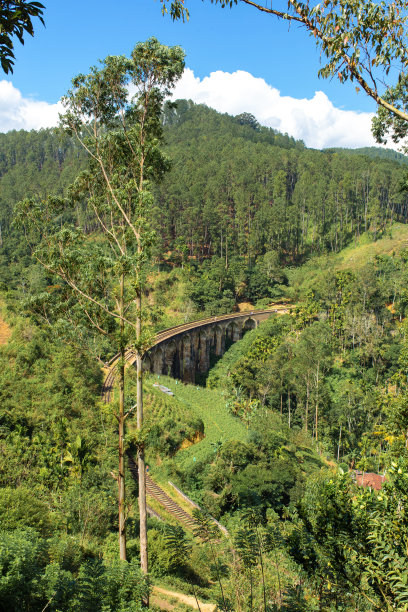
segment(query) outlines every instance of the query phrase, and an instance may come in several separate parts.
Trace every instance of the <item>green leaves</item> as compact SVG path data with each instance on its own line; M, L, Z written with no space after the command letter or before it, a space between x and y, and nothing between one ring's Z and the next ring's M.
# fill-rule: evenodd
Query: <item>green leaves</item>
M146 580L142 578L136 562L115 562L108 565L96 558L91 558L80 563L79 572L69 565L69 541L60 536L61 554L54 559L56 541L42 541L33 530L20 530L8 534L4 532L0 533L0 598L3 608L9 610L41 610L48 606L52 610L64 610L68 612L93 612L105 610L115 610L119 612L140 612L142 608L142 598L150 591ZM78 550L80 543L74 542L79 562L84 556L84 550Z
M14 50L13 37L16 36L22 45L24 42L24 37L26 33L34 36L33 18L38 18L44 26L43 13L44 5L38 2L29 2L26 0L9 0L1 3L0 18L0 61L2 69L6 74L13 72L14 58Z
M158 102L163 100L165 94L169 93L170 89L180 77L184 69L184 53L180 46L168 47L160 44L156 38L152 37L144 43L138 43L132 52L133 67L131 73L132 83L138 88L147 91L158 87L160 91Z
M184 566L187 561L191 551L191 543L187 540L186 535L182 527L167 525L164 535L165 546L169 554L171 566L174 569Z
M194 509L193 514L196 524L193 530L194 536L207 543L212 543L219 537L220 533L219 529L210 515L204 513L198 509Z
M327 589L324 595L326 603L346 592L361 594L374 609L404 609L408 602L407 575L407 526L408 477L406 473L406 461L392 463L388 475L389 479L378 493L370 489L354 490L348 476L329 477L317 479L309 483L307 494L302 502L300 510L300 520L295 518L288 539L294 557L314 580L322 579L322 588Z

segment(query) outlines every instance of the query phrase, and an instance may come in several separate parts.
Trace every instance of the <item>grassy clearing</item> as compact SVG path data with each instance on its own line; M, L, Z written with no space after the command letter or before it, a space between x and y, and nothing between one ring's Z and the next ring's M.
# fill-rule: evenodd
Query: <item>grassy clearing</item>
M335 256L338 262L340 268L358 268L373 260L376 255L391 255L407 248L408 248L408 225L400 224L394 224L392 228L386 236L376 241L371 240L367 234L362 235L356 245L350 245Z
M165 376L160 376L160 382L173 391L175 395L175 400L181 403L204 422L205 432L204 439L189 447L178 451L173 459L179 467L190 466L196 461L200 463L213 455L219 442L224 442L232 439L246 441L248 433L243 423L229 413L222 390L216 389L209 389L185 384Z
M286 270L290 283L289 296L296 300L300 291L307 291L309 287L315 287L325 274L344 269L351 269L356 271L372 261L379 255L391 255L408 248L408 225L396 223L387 231L387 235L375 241L370 237L369 233L362 234L358 240L338 253L314 257L301 267Z

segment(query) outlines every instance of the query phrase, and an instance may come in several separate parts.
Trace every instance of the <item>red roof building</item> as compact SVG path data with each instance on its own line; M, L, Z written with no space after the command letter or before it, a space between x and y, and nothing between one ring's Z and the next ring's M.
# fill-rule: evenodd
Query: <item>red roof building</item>
M379 491L382 487L383 482L387 479L385 474L383 475L375 473L371 473L358 471L355 471L354 474L356 482L358 486L369 487L373 488L374 490Z

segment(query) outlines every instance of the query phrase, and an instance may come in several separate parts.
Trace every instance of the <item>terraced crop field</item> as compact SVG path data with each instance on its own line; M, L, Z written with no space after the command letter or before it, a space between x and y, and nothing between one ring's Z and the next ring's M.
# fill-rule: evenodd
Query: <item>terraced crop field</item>
M178 399L180 398L168 396L150 385L146 385L146 390L144 400L144 406L145 418L149 423L150 426L155 423L160 423L167 419L180 420L180 421L187 420L191 415L191 409Z
M217 451L217 442L231 440L247 441L248 434L247 430L241 421L232 415L226 407L226 401L220 389L211 389L185 384L168 377L160 376L160 382L170 389L174 394L174 398L169 399L185 406L189 413L193 413L203 420L205 428L205 435L204 439L188 447L178 451L174 459L180 467L191 465L195 462L204 461Z

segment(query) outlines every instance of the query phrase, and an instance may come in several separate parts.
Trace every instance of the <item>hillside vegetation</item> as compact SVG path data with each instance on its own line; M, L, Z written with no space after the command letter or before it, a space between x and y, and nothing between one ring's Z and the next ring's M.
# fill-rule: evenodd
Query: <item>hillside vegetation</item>
M163 118L167 152L172 161L172 168L156 191L156 206L153 213L158 239L155 252L156 260L176 266L215 257L234 269L234 257L245 258L246 265L238 272L241 298L262 294L262 276L258 263L267 255L268 283L278 287L284 280L277 269L281 265L300 262L311 255L339 251L366 231L375 239L386 233L393 222L407 220L407 195L400 189L405 177L403 165L389 159L371 158L346 152L323 152L306 149L303 144L273 130L260 127L251 115L244 114L234 118L188 101L179 101L176 108L165 107ZM36 281L24 268L30 267L25 243L12 225L13 207L21 198L62 193L87 161L74 141L51 130L36 132L12 132L0 135L0 253L1 277L4 288L23 282L28 286ZM80 202L63 221L79 224L92 232L92 227L83 207ZM220 282L225 301L229 299L231 289Z
M164 108L162 118L172 169L154 189L152 258L143 263L143 317L147 343L156 331L181 322L233 311L244 302L252 309L281 301L291 301L291 314L275 315L228 348L222 358L211 357L211 370L190 386L163 376L144 379L145 424L140 430L134 412L137 382L134 370L126 370L127 451L134 456L143 446L151 475L171 495L170 479L202 507L194 532L187 530L152 500L152 508L163 520L150 517L148 533L151 581L229 611L402 610L407 608L408 406L408 244L406 168L397 160L330 151L313 151L285 135L260 127L251 115L227 116L186 100ZM52 193L63 196L87 160L71 139L47 130L0 135L0 273L2 338L0 348L0 607L8 611L137 612L149 586L138 570L140 557L138 493L134 470L126 469L127 562L117 562L118 419L116 394L110 404L101 403L103 373L116 345L111 337L90 333L93 311L78 316L78 302L71 301L63 281L32 261L26 239L37 245L36 231L25 234L13 223L14 204L28 194L34 203ZM96 246L102 262L110 257L81 197L71 206L58 207L51 221L67 237L80 227L85 247ZM99 268L83 262L87 280L110 305L118 298L106 277L99 287ZM381 493L357 487L353 471L387 473ZM228 538L216 530L211 515L228 528ZM153 385L158 381L173 391L172 397Z
M339 152L354 155L364 155L371 158L379 158L386 159L398 162L404 164L408 163L408 157L404 154L392 149L381 147L361 147L354 149L350 149L331 147L326 151Z
M408 225L395 223L386 235L374 241L369 233L365 233L338 253L313 257L301 267L288 267L285 272L290 281L291 289L287 290L287 295L294 297L300 292L304 294L313 286L317 286L325 275L344 270L349 270L356 274L368 265L373 265L382 258L391 262L405 253L408 248ZM396 280L389 278L390 284ZM396 295L392 301L396 301Z

